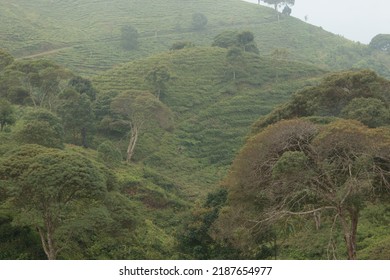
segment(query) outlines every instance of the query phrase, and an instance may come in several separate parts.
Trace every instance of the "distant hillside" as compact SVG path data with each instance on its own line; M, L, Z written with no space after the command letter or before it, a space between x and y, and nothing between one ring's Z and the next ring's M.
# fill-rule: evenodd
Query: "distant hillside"
M261 115L267 114L278 104L285 101L294 92L298 89L316 82L317 78L325 73L324 70L300 63L283 60L278 60L246 53L243 58L244 70L238 71L234 81L226 59L227 49L215 47L193 48L167 52L123 65L94 78L93 81L103 97L107 92L131 90L150 90L145 80L147 73L157 65L163 65L168 68L171 77L162 101L171 108L175 115L175 130L161 135L145 135L141 137L135 159L169 175L178 183L200 192L205 191L192 187L201 186L210 186L220 179L247 135L253 122ZM150 149L151 145L158 148Z
M252 31L255 35L261 54L272 55L276 49L283 50L284 55L293 60L302 61L333 69L344 69L352 67L372 68L384 75L390 77L390 57L383 52L370 50L367 46L357 44L291 17L283 17L279 20L272 9L247 3L240 0L201 0L195 1L169 0L165 1L143 0L33 0L20 0L16 1L0 0L1 5L0 16L2 20L0 39L0 45L17 57L46 56L80 73L90 75L110 68L114 65L169 49L172 44L178 41L190 41L200 46L209 46L215 36L225 30L235 29ZM139 46L137 50L127 51L122 48L120 42L121 28L128 23L139 31ZM202 30L194 30L191 17L196 13L203 13L208 19L206 27Z

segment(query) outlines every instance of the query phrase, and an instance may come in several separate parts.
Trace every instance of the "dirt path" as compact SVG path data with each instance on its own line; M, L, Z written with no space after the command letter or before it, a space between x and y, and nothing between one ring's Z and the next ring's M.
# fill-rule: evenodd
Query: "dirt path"
M27 59L35 58L48 55L54 54L60 52L60 51L73 48L73 46L67 46L69 47L64 47L47 51L34 54L18 57L17 56L16 60Z

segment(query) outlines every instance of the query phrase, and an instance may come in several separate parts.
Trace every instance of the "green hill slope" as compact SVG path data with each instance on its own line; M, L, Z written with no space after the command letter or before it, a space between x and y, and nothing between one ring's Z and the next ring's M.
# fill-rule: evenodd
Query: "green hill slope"
M227 50L217 47L191 48L178 51L171 51L123 65L94 78L93 82L100 90L102 95L109 91L142 90L149 90L145 78L148 72L156 65L165 65L169 70L171 78L167 85L167 89L162 101L171 108L175 115L175 130L161 135L145 133L141 138L135 159L144 163L172 178L190 192L190 196L204 192L221 179L237 150L243 143L252 123L261 115L267 114L278 104L284 101L297 89L315 82L316 78L325 72L321 69L303 64L284 60L277 60L246 53L243 58L244 70L237 73L236 81L232 78L226 59Z
M14 1L0 0L2 7L0 14L2 20L0 45L17 57L46 56L80 73L90 75L102 70L106 70L117 64L169 49L172 44L178 41L191 41L198 45L210 45L215 36L225 30L237 29L250 31L255 34L261 54L271 54L277 49L282 49L290 59L308 62L333 69L343 69L353 67L369 67L378 71L383 75L390 76L389 68L390 57L382 52L370 50L367 46L357 44L291 17L283 17L278 21L273 9L247 3L239 0L211 0L187 1L173 0L163 1L141 0L114 0L108 2L104 0L78 0L70 1L38 0L34 1L22 0ZM139 31L139 49L125 52L120 43L121 27L130 24ZM209 20L204 30L194 30L192 26L192 17L193 13L203 13Z

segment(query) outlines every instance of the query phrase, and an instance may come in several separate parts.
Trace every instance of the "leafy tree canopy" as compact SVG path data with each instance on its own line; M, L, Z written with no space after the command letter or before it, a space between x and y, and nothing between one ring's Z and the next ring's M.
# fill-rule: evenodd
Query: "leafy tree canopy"
M248 52L259 53L259 51L255 42L253 33L249 31L244 31L240 32L236 31L224 31L215 37L212 46L215 46L223 48L231 48L236 47L241 49L244 51Z
M357 229L360 212L370 202L386 201L389 197L390 183L390 160L388 152L390 145L390 130L370 129L355 121L340 120L324 126L319 126L304 120L296 119L294 120L282 121L270 126L249 140L234 162L225 183L229 190L229 209L223 214L232 217L234 226L230 229L224 228L223 216L219 224L229 239L233 239L236 232L243 231L247 239L237 244L246 250L250 247L254 248L262 234L262 228L266 228L281 219L323 212L326 215L331 215L332 219L340 225L340 234L344 237L347 256L351 259L356 258L357 244Z
M254 132L258 132L263 128L282 119L290 119L298 117L308 117L312 116L327 117L342 117L348 115L348 118L354 118L361 121L370 126L387 125L388 121L385 111L389 109L390 99L388 93L390 89L390 81L378 76L375 72L368 70L362 70L360 71L351 71L329 74L319 85L305 88L299 91L293 95L291 101L281 105L273 110L270 114L258 120L254 126ZM359 110L366 111L366 116L351 112ZM368 102L367 108L362 109L362 98ZM349 106L353 99L357 99ZM379 106L375 109L372 107Z
M0 162L0 183L9 182L8 196L17 213L14 222L20 225L30 226L38 231L44 251L49 259L55 259L65 244L61 242L67 237L59 234L60 230L68 221L73 219L96 201L103 198L107 190L107 177L94 163L78 154L55 149L50 149L35 145L25 145L7 154Z
M390 51L390 34L378 34L370 41L369 45L371 48L383 51Z
M45 109L36 109L27 113L22 119L19 123L14 133L14 136L17 142L24 144L36 144L41 145L46 147L57 148L63 148L64 136L64 132L62 123L60 119L53 113Z
M263 2L270 5L274 5L275 10L276 10L280 7L289 5L293 5L295 4L295 0L260 0Z

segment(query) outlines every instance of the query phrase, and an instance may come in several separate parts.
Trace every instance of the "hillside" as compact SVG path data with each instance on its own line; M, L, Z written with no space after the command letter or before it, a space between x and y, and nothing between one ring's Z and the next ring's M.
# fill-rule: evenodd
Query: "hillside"
M72 1L42 0L31 1L25 0L12 1L8 0L1 0L2 31L0 37L0 45L18 58L29 57L47 57L84 75L92 75L97 72L109 69L115 65L167 50L177 41L191 41L199 46L209 46L215 36L225 30L248 30L254 33L261 54L269 55L274 53L275 49L283 50L284 55L290 59L318 65L323 68L342 69L353 67L367 67L375 69L385 76L390 76L389 66L390 57L378 51L371 50L366 46L357 44L291 17L283 17L278 21L273 9L247 3L239 0L213 0L187 1L173 0L163 1L141 0L115 0L108 2L104 0L76 0ZM139 49L127 51L122 48L120 42L121 28L129 24L137 29L139 36ZM196 13L203 13L208 19L206 27L200 30L194 30L191 17Z
M331 258L323 243L329 242L336 258L346 259L342 236L343 225L334 226L336 219L346 214L325 212L321 221L299 217L261 227L250 225L265 208L281 209L291 202L293 210L315 213L316 206L335 209L335 204L351 203L344 210L352 215L356 207L362 209L359 227L359 255L363 258L387 257L388 232L389 208L379 195L385 188L371 192L370 184L382 183L387 187L389 168L388 154L390 143L389 121L390 53L355 43L289 16L277 16L273 9L234 0L0 0L0 214L0 259L14 258L29 259L271 259L320 259ZM335 170L340 171L333 181L345 181L328 195L337 201L330 206L317 193L316 182L334 175ZM331 150L339 143L355 150L350 154ZM338 166L338 154L350 156ZM288 136L295 129L303 134L296 138ZM354 185L369 186L360 193ZM53 242L51 253L44 245ZM344 222L357 221L354 216ZM319 176L301 182L314 174ZM266 192L259 188L270 185ZM255 173L266 169L266 174Z
M169 176L182 185L191 193L197 196L218 182L248 133L251 125L260 115L266 114L278 104L288 99L290 95L298 89L316 82L316 78L326 73L319 68L285 60L277 60L248 53L244 57L245 70L238 73L235 81L231 76L226 59L227 50L222 48L207 48L192 48L164 53L145 59L125 64L94 78L93 82L104 97L105 92L131 90L150 90L145 80L147 73L157 65L165 65L169 70L171 77L162 101L171 108L175 116L175 130L171 133L166 133L158 139L153 139L153 135L146 135L140 139L140 146L135 158ZM149 147L158 145L158 149Z

